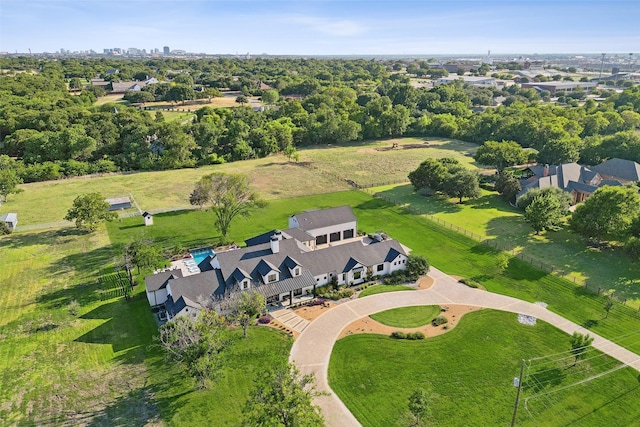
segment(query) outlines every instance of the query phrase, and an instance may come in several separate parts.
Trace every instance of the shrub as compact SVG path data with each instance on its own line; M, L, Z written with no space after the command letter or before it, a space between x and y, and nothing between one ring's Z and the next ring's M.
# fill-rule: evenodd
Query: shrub
M479 283L473 280L473 279L464 278L460 280L460 283L462 283L472 288L479 288Z
M324 305L326 301L325 299L319 298L314 300L307 305L312 306Z
M1 221L0 222L0 235L6 235L11 234L12 231L6 223L7 222Z
M270 323L271 321L272 320L270 316L263 316L259 318L257 322L260 324L265 325Z
M80 305L77 300L72 300L69 304L67 308L69 314L74 317L78 316L80 309Z
M391 333L391 337L397 339L406 339L407 337L405 333L401 331L395 331Z
M425 339L425 335L421 332L420 331L416 331L416 332L409 333L406 335L406 339L411 340L420 340Z
M439 316L432 320L432 325L437 327L438 326L448 323L448 319L446 317L442 316Z

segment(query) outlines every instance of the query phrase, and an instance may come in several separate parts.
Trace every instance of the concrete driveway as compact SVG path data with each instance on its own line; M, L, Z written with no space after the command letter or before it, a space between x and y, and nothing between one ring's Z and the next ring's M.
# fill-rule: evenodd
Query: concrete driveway
M328 426L343 427L360 426L359 422L330 388L328 384L328 367L331 353L335 342L343 329L352 322L368 315L393 308L409 306L458 304L489 308L532 316L551 324L569 334L576 332L587 333L594 337L593 346L614 358L640 371L640 356L595 334L588 330L538 305L510 297L467 287L444 273L432 267L429 274L434 279L434 283L429 289L417 291L407 291L379 294L341 304L323 314L308 325L294 343L290 353L289 360L294 363L302 373L315 373L317 390L327 392L328 396L316 398L314 402L320 406Z

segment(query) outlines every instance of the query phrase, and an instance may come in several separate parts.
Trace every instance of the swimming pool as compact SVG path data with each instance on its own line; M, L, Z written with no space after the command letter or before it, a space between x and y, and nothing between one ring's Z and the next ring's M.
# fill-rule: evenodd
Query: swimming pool
M190 250L189 253L191 254L196 265L198 265L208 256L213 256L215 253L211 247L205 247L203 248L199 248Z

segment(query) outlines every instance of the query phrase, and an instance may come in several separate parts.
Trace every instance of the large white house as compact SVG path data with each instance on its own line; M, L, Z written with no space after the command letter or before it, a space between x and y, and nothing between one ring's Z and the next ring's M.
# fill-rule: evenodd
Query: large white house
M381 276L406 268L407 252L398 241L391 239L382 240L356 237L357 220L350 207L343 206L335 208L305 212L289 217L290 228L286 230L274 230L246 240L247 247L217 253L204 259L199 265L200 273L184 277L172 271L156 274L145 278L148 299L151 306L164 305L170 318L180 315L196 315L203 308L202 303L213 298L225 298L237 292L253 290L262 293L269 304L291 301L298 297L315 295L316 288L331 283L352 285L364 282L368 276Z

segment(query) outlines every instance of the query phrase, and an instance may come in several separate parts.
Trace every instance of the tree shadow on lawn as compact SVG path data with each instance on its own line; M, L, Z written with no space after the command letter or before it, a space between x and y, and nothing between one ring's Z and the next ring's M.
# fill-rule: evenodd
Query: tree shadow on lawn
M560 385L566 376L565 370L558 368L552 368L550 369L540 369L536 372L530 373L526 382L523 386L533 389L536 393L547 388Z
M79 317L84 320L95 319L106 319L107 321L77 338L73 341L91 344L110 344L114 353L121 353L116 359L125 363L140 363L144 361L146 353L151 342L151 336L145 336L145 331L151 334L154 326L153 315L148 307L146 299L137 298L127 303L122 297L114 301L102 305Z
M378 192L381 197L385 197L398 203L404 204L409 208L416 212L423 214L432 215L440 213L457 213L463 210L462 206L456 203L452 203L446 198L440 195L427 195L422 191L416 192L411 184L405 184L386 190Z
M23 249L28 250L28 247L34 245L41 245L45 242L50 242L49 245L63 245L72 242L77 236L86 236L91 235L74 227L67 227L65 228L48 230L37 232L33 232L15 233L0 239L0 248L5 247L16 249Z

